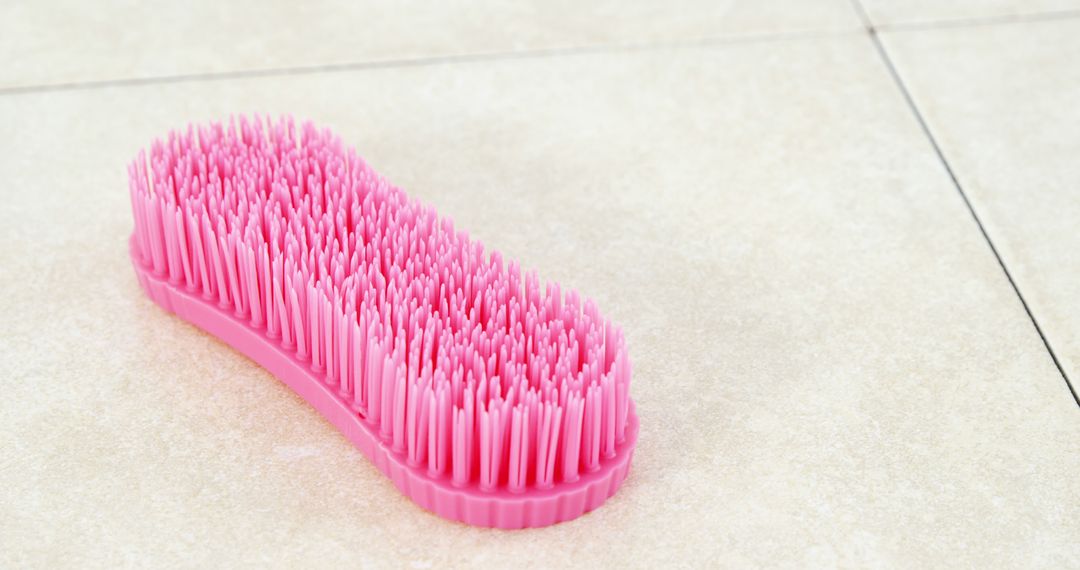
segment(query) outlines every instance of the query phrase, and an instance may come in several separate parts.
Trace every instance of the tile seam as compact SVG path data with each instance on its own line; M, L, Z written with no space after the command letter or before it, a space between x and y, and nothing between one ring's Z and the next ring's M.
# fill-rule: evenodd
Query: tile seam
M879 38L878 34L859 0L851 0L853 7L866 26L869 38L909 109L912 113L950 179L1007 280L1020 302L1025 312L1047 351L1054 365L1064 381L1076 404L1080 409L1080 398L1047 337L981 220L938 142Z
M378 60L259 69L244 69L227 71L65 82L63 83L0 87L0 97L64 91L79 91L105 88L218 81L234 79L299 76L374 70L504 61L544 59L599 54L615 54L660 51L666 49L696 49L749 44L815 40L858 35L862 33L861 27L848 29L816 30L756 34L739 36L715 36L679 41L609 44L540 48L512 51L500 51Z

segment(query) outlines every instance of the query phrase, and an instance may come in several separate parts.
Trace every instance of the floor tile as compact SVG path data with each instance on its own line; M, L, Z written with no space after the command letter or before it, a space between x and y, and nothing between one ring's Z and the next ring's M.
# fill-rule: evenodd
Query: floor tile
M998 18L1052 16L1059 13L1080 11L1080 1L1071 0L907 0L900 2L889 0L855 0L861 3L874 25L886 27L894 25L973 21Z
M0 343L0 448L6 449L0 466L0 567L114 564L254 565L487 566L669 567L739 566L1074 566L1080 563L1077 474L1080 470L1080 415L991 253L867 38L851 37L418 66L355 72L31 93L0 97L0 156L5 198L0 207L0 301L6 330ZM239 111L291 112L335 129L390 179L438 208L487 245L595 298L628 332L642 433L625 487L598 511L566 524L525 532L497 532L449 523L417 509L311 410L272 377L212 338L163 313L141 295L127 261L127 162L142 145L169 128Z
M908 31L883 35L886 47L1004 261L1076 388L1080 375L1080 309L1074 301L1080 297L1080 237L1075 230L1080 221L1080 162L1080 106L1080 71L1074 54L1080 54L1080 19L1061 20L934 31Z
M471 54L623 44L643 44L758 35L855 30L860 25L848 0L809 0L793 4L782 0L685 0L673 3L601 0L494 2L490 0L456 0L443 2L371 0L266 3L253 0L226 2L135 3L116 0L90 4L73 0L4 3L0 10L0 89L22 86L358 63Z

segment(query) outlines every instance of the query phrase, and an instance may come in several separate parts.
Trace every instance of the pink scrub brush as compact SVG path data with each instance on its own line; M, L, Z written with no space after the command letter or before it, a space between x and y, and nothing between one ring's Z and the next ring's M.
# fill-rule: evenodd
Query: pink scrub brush
M538 527L572 519L601 505L627 476L639 425L629 393L631 369L623 334L587 300L527 273L453 228L453 223L386 182L338 138L307 123L297 130L291 117L275 122L241 119L172 133L129 166L130 190L135 226L129 250L139 282L153 301L236 348L281 379L331 422L412 500L441 516L474 525L504 528Z

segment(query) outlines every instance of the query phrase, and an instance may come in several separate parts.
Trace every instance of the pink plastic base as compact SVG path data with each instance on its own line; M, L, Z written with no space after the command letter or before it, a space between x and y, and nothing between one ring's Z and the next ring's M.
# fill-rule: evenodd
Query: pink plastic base
M334 390L322 381L321 376L261 332L197 295L184 290L181 284L172 284L140 263L132 241L132 260L139 282L150 298L160 306L222 340L259 364L285 383L314 407L391 479L401 492L426 509L442 517L478 526L512 529L546 526L575 518L598 507L617 490L627 475L638 433L638 421L632 400L628 411L625 441L619 446L614 457L603 460L599 470L583 474L573 483L560 482L548 490L530 488L520 494L503 490L487 492L475 487L458 488L452 485L449 477L433 479L422 469L409 465L403 455L396 453L379 437L377 430L364 421Z

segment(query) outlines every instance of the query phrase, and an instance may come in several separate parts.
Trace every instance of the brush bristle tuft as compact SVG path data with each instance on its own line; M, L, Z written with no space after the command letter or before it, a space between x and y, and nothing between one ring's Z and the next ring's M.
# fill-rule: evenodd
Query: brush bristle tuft
M453 228L453 223L386 182L334 136L307 123L297 128L292 119L241 118L173 133L140 155L129 169L137 254L146 268L244 320L314 369L404 460L456 485L515 492L576 481L581 473L598 470L603 459L613 457L626 431L631 370L623 333L573 290L562 293L558 284L545 283L502 258Z

